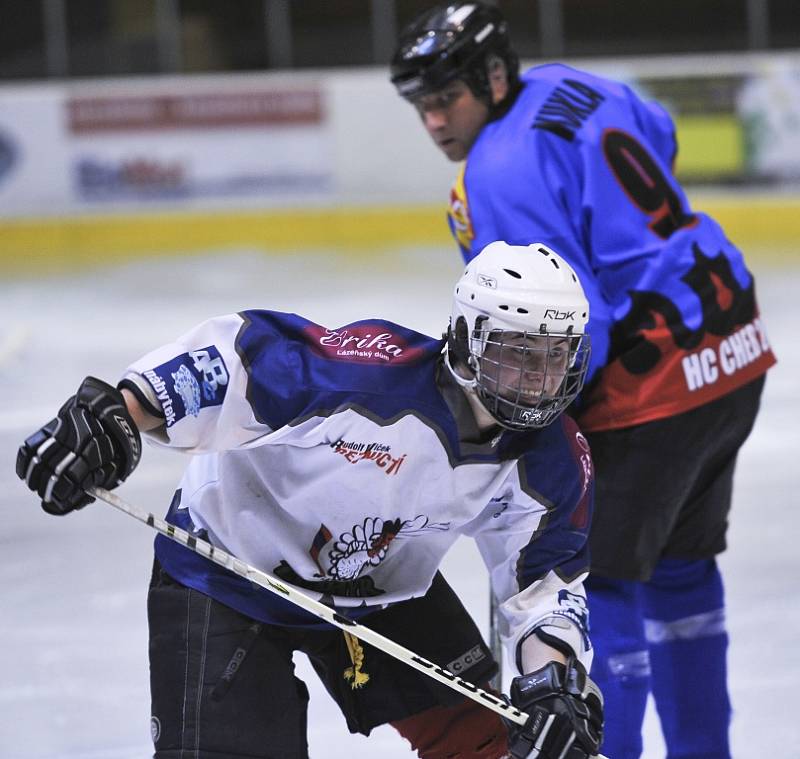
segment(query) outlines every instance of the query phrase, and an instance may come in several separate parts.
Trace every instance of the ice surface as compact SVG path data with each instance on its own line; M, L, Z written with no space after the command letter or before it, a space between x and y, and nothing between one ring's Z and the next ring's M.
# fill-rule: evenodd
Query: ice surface
M58 277L0 282L0 731L0 759L142 759L150 755L145 597L151 561L152 534L143 526L100 504L62 519L45 515L13 474L16 449L23 437L48 420L88 372L114 381L129 361L209 316L255 307L294 311L330 327L367 317L389 318L436 336L448 321L451 288L461 269L451 249L397 250L393 257L361 258L349 262L329 251L293 256L269 256L242 250L152 261ZM800 605L797 512L800 477L798 473L800 345L796 338L800 265L759 265L756 260L761 308L781 364L770 373L761 417L740 458L729 550L722 558L729 603L731 689L734 704L733 745L736 759L791 759L800 756L800 722L791 716L800 675ZM338 712L302 656L297 667L311 691L309 742L313 758L411 757L407 745L385 726L368 738L348 735ZM184 462L181 455L147 449L140 470L119 491L127 499L159 514L164 511ZM461 540L446 559L445 572L484 630L487 624L487 583L472 543ZM651 711L646 722L646 759L663 756L663 744Z

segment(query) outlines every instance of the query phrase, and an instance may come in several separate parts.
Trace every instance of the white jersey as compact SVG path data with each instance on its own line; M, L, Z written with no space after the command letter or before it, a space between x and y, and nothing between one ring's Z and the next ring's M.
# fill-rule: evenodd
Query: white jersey
M462 390L452 380L441 359L443 342L385 321L358 322L331 331L291 314L250 311L209 320L173 343L153 351L129 367L123 382L152 412L166 419L157 442L193 453L169 513L169 522L207 536L210 542L254 566L306 589L314 596L353 617L426 593L447 550L460 534L474 536L491 576L507 644L514 650L521 636L543 619L560 619L560 633L586 664L590 657L582 582L589 564L586 546L593 479L587 445L570 418L563 417L544 429L523 433L505 431L488 440L481 437ZM252 617L272 624L299 625L314 623L307 614L160 536L155 551L169 575Z

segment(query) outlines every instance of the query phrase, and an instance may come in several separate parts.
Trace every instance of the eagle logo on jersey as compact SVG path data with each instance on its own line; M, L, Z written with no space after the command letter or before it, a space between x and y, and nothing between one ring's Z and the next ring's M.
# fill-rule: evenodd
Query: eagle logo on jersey
M466 164L463 164L450 192L450 201L448 211L448 220L453 234L466 258L471 257L471 248L475 235L469 213L465 182L465 174Z
M450 529L450 522L432 522L425 515L419 515L411 520L385 520L379 517L368 517L361 523L335 538L327 526L322 523L314 538L309 553L319 571L315 576L321 579L312 581L302 577L284 560L273 571L277 576L293 584L325 594L350 598L355 597L371 597L382 595L385 591L375 585L373 578L368 575L360 576L367 569L378 566L386 557L391 543L396 539L414 537L427 532L442 532ZM329 565L327 572L323 565Z
M395 538L408 537L430 531L444 531L449 529L449 523L433 523L425 516L419 515L412 520L384 520L378 517L367 517L361 525L355 525L350 532L341 535L329 553L330 568L328 574L340 580L352 580L359 576L365 568L378 566L385 558L390 545Z

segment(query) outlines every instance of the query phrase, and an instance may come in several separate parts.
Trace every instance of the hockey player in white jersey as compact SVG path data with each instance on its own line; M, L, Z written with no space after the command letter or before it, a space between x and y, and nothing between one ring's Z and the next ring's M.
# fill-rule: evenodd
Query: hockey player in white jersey
M472 260L456 285L448 334L440 341L378 318L328 330L293 314L256 310L215 318L131 364L116 388L89 376L53 420L27 439L18 453L17 471L51 514L65 514L91 503L86 487L115 487L134 471L141 454L140 432L158 444L193 454L169 510L167 520L252 565L305 589L327 604L479 686L489 682L497 667L470 617L437 569L458 535L474 536L491 576L504 643L517 671L511 685L511 702L532 715L526 727L506 726L497 715L198 555L160 535L156 540L154 569L148 599L153 729L156 759L306 758L306 686L293 675L292 652L305 651L354 733L390 722L423 758L525 756L583 758L596 754L602 734L602 699L586 674L592 655L582 583L588 563L586 541L591 513L592 465L585 440L564 410L580 390L588 363L587 301L572 269L544 244L519 248L497 241Z

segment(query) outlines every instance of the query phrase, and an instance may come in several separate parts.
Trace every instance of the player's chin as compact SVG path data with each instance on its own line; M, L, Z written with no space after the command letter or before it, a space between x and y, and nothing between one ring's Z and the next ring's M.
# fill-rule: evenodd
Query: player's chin
M511 404L525 408L534 408L544 401L548 399L544 393L540 392L501 394L501 398Z
M438 144L438 146L449 160L454 161L460 161L465 159L468 151L466 149L461 143L454 140L450 140Z

